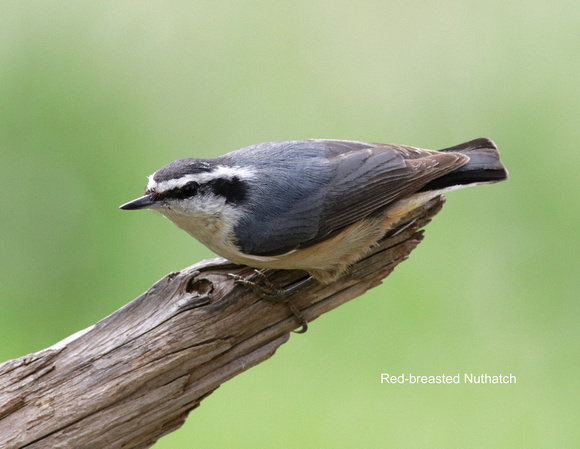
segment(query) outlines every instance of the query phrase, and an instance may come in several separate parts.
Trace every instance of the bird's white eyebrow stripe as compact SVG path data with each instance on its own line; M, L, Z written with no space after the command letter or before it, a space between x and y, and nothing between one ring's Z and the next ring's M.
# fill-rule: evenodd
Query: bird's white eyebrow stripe
M256 174L255 172L246 168L238 167L217 166L215 169L210 172L205 172L194 174L188 174L176 179L172 179L158 183L154 179L154 174L148 177L149 181L147 185L147 190L161 193L178 188L182 187L191 182L195 182L199 184L203 184L216 179L231 179L235 178L244 179L248 179L255 178Z

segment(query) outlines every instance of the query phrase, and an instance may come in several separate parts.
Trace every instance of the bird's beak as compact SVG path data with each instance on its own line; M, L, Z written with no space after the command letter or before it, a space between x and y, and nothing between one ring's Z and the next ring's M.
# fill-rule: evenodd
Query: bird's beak
M157 203L152 199L151 195L145 195L141 197L120 206L119 208L123 210L135 210L152 208L156 207Z

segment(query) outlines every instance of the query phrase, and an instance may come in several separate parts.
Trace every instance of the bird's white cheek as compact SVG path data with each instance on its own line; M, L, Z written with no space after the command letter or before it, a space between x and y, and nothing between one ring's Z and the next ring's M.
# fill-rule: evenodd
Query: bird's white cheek
M159 211L177 226L192 236L218 254L227 257L234 244L233 230L241 215L240 211L218 198L210 200L193 198L170 206Z

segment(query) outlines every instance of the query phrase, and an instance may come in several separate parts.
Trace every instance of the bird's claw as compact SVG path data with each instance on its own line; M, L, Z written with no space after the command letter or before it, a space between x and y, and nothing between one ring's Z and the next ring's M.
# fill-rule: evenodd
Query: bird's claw
M298 323L303 327L294 333L305 333L308 328L308 323L301 311L296 306L293 302L287 299L298 291L298 287L302 287L302 282L295 286L284 289L277 288L267 277L262 270L255 270L255 274L261 279L264 285L261 285L236 274L229 273L228 276L232 278L234 283L242 285L251 290L255 294L262 299L272 302L285 304L290 310Z

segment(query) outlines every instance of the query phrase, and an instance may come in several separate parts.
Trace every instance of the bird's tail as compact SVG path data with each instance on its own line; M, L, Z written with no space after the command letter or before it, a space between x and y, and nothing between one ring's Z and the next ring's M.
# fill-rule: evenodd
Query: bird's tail
M421 190L425 191L441 189L454 186L474 184L489 184L501 181L506 180L508 176L508 172L500 160L500 156L497 148L494 142L486 138L480 138L459 145L441 150L439 151L446 152L460 153L469 157L469 161L464 165L457 169L445 175L430 182Z

